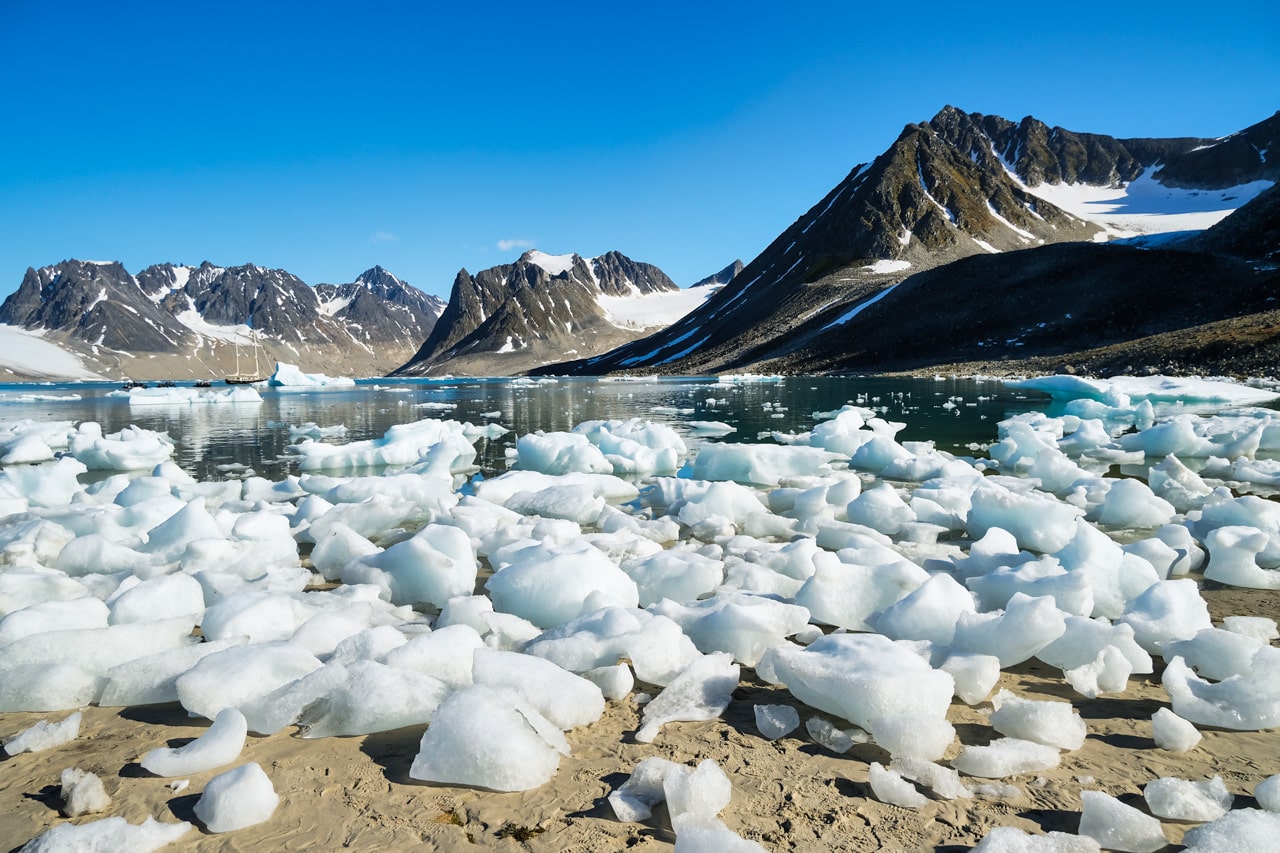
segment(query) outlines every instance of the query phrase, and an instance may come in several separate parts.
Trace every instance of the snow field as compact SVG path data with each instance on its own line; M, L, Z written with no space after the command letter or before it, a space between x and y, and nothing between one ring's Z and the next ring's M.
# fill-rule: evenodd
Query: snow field
M1280 567L1280 509L1236 481L1197 474L1200 460L1260 462L1280 447L1280 414L1241 407L1243 392L1206 385L1178 386L1189 408L1216 401L1223 414L1155 413L1152 397L1174 393L1159 379L1107 387L1046 383L1078 394L1057 417L1035 412L1002 421L988 460L954 457L924 442L897 442L901 426L850 405L787 444L704 444L695 457L674 430L643 420L593 422L517 440L515 470L464 489L482 429L431 419L394 427L381 439L336 447L303 438L294 447L302 474L280 482L195 483L172 464L168 437L132 428L104 437L96 424L21 425L0 436L9 451L32 438L50 451L46 462L0 468L0 710L48 712L175 701L214 724L186 747L166 749L162 732L141 766L157 776L183 776L236 763L247 736L296 727L304 737L360 735L426 724L410 777L439 784L518 792L546 784L572 749L564 732L594 725L610 703L651 691L635 741L660 742L665 725L718 718L746 676L786 690L795 704L755 706L759 734L773 740L800 730L835 753L872 741L889 759L869 765L870 791L884 802L911 809L1055 766L1090 735L1073 703L992 691L1003 669L1033 659L1061 671L1064 685L1085 699L1117 693L1162 657L1168 702L1151 721L1159 749L1196 749L1197 725L1254 731L1280 725L1280 661L1274 621L1244 614L1213 625L1197 580L1272 589ZM1146 785L1147 814L1098 791L1083 791L1080 836L1046 837L1039 849L1158 849L1166 843L1159 818L1206 823L1186 836L1193 849L1274 832L1272 813L1233 809L1222 781L1161 778ZM713 761L687 767L651 757L608 797L619 820L644 820L664 800L682 848L759 849L720 821L734 784ZM267 771L250 762L210 779L195 814L209 832L229 832L271 819L278 801ZM78 714L5 737L6 753L56 749L77 736ZM96 823L131 849L155 849L185 831L187 824L133 826L109 817ZM955 699L989 711L990 739L961 744L947 715ZM109 810L85 774L63 780L69 809ZM1015 834L997 829L979 849L1023 849ZM58 826L29 849L50 849L81 827ZM136 472L82 485L78 476L91 468ZM1116 461L1146 467L1143 479L1111 477ZM1272 782L1259 780L1258 803L1275 805Z

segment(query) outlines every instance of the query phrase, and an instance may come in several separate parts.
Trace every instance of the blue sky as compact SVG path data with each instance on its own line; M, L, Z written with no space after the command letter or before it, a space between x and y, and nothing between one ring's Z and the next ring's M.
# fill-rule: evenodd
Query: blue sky
M944 105L1016 119L1031 113L1052 125L1119 136L1219 136L1241 129L1280 110L1280 12L1274 2L1122 4L1105 13L1071 4L812 3L788 10L780 4L612 3L493 4L266 2L173 3L0 0L0 75L5 121L0 137L0 296L16 289L26 268L75 258L122 261L132 272L157 262L283 267L309 283L349 281L376 263L429 292L447 296L455 273L512 261L526 248L594 255L614 249L659 266L685 285L740 257L747 262L858 164L883 152L907 123L927 120Z

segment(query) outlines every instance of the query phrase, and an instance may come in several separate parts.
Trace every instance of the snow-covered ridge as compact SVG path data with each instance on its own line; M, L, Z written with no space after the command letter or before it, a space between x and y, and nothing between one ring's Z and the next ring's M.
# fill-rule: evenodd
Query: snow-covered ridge
M536 250L530 250L523 255L529 262L543 269L551 276L559 275L569 270L573 267L577 255L572 253L564 255L552 255ZM591 259L585 259L589 268Z

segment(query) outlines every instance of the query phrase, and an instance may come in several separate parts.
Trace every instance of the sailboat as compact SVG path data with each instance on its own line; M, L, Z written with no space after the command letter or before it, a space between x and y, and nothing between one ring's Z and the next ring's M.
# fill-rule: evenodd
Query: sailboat
M241 358L239 338L236 342L236 372L225 378L225 382L230 385L247 384L263 381L264 377L261 376L261 369L259 363L259 346L256 328L251 329L254 348L254 369L252 374L241 373L240 356Z

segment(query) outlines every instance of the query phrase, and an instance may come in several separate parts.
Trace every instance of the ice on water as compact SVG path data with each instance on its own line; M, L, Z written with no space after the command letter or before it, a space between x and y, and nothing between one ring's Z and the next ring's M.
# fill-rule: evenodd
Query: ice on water
M1198 587L1199 577L1247 589L1280 587L1280 508L1241 489L1277 487L1280 474L1262 454L1280 452L1280 417L1240 405L1265 395L1222 383L1118 380L1102 385L1061 376L1028 384L1061 398L1062 414L1026 413L1001 422L988 459L957 458L926 442L898 441L902 426L857 405L822 414L813 430L769 443L688 442L670 426L642 419L589 421L570 430L519 436L508 472L459 489L476 458L475 440L506 431L433 418L391 427L382 438L331 445L323 429L298 429L290 450L302 475L197 483L173 464L174 438L132 426L106 436L96 423L20 423L0 430L0 709L42 711L177 701L214 724L187 747L149 752L142 765L157 775L188 775L235 762L247 733L295 727L312 738L428 724L410 775L436 783L518 792L546 783L570 749L562 731L595 724L609 703L650 692L635 740L649 744L669 725L724 714L748 666L779 698L753 707L760 736L782 738L807 719L809 735L837 752L869 738L891 757L868 771L875 797L905 806L970 794L957 772L994 780L1054 767L1088 732L1072 704L992 692L1003 669L1036 657L1085 698L1119 693L1161 655L1169 704L1152 717L1153 740L1162 749L1194 749L1198 725L1257 730L1280 725L1280 661L1274 620L1232 615L1215 627ZM723 772L709 761L694 768L647 758L610 798L620 819L642 820L665 799L681 849L733 849L746 844L717 819L733 792ZM979 849L1144 849L1163 840L1157 823L1102 794L1085 792L1081 837L990 832ZM262 769L248 764L210 781L196 813L213 833L270 818L276 798ZM1219 783L1159 778L1146 786L1152 812L1201 821L1229 805ZM1187 834L1192 849L1260 832L1271 814L1236 809ZM990 744L959 744L946 715L953 699L976 705L992 697ZM74 716L7 738L6 752L55 747L75 735ZM135 850L186 827L96 822ZM1280 803L1269 780L1256 791L1264 808ZM1146 477L1111 477L1112 465L1132 466ZM317 380L281 372L288 385Z

